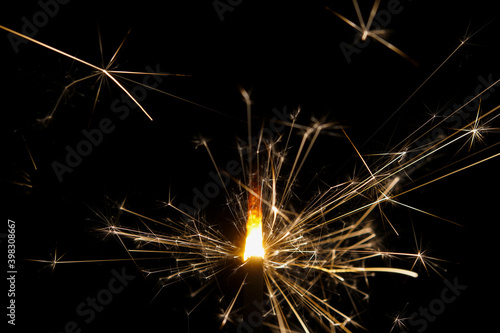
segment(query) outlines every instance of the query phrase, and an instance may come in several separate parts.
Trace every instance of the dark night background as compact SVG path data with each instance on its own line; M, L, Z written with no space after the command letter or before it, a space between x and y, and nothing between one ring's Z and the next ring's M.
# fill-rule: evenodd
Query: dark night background
M39 332L62 332L67 321L78 321L83 332L189 332L218 332L216 292L188 316L186 312L198 305L200 298L189 299L189 281L166 287L155 297L160 287L155 278L144 278L134 264L126 261L60 265L53 271L44 264L20 259L50 260L55 249L66 260L127 258L121 244L94 231L104 226L90 209L98 209L112 216L111 201L119 202L126 198L128 206L152 217L172 212L158 210L158 201L167 201L169 190L176 195L176 203L191 203L194 188L205 185L213 168L205 149L196 149L192 141L198 134L208 138L216 160L222 165L237 157L235 137L246 137L245 107L238 88L251 90L255 128L273 117L273 108L290 110L302 106L299 123L309 124L313 117L342 123L363 154L386 151L428 119L429 113L462 102L478 86L478 76L499 78L499 22L495 21L496 5L493 1L422 1L400 0L403 11L391 17L389 41L419 62L418 67L373 41L348 63L339 48L341 42L351 43L356 37L355 30L325 9L326 5L356 22L356 17L351 1L243 1L220 20L211 1L137 2L73 0L62 6L34 38L95 64L100 64L98 30L102 38L105 63L109 60L130 28L130 33L115 63L121 70L144 71L147 65L164 72L187 74L191 77L165 77L158 88L217 111L210 110L150 91L143 104L155 121L151 122L137 108L122 122L110 110L110 104L122 93L113 85L102 90L95 112L91 114L96 88L92 79L78 84L60 104L53 121L45 127L37 120L51 111L65 85L90 73L90 68L29 42L16 54L4 31L0 42L1 108L1 166L2 220L16 220L18 264L16 330L33 329ZM418 239L432 251L429 255L446 259L444 278L469 286L424 332L462 332L476 324L473 331L492 331L496 325L494 310L498 298L495 257L500 160L493 160L403 196L399 200L464 225L460 227L399 207L387 210L403 236L397 239L380 229L389 250L414 251L412 222ZM442 276L421 270L419 280L381 274L370 280L371 297L358 320L373 332L390 332L394 315L404 310L404 318L439 297L444 286ZM305 183L321 170L320 179L332 184L343 181L361 166L347 140L322 135L303 172L302 196L316 188ZM65 158L65 145L75 146L82 138L82 129L95 127L100 119L110 117L117 128L59 183L50 165ZM89 325L75 313L76 306L108 285L113 269L136 277ZM41 7L34 1L20 1L0 10L0 24L18 31L23 27L22 16L30 19ZM480 30L374 137L370 137L456 47L463 36ZM225 202L222 195L212 200L206 216L217 223L229 223L217 214ZM426 174L449 162L456 149L418 170ZM498 91L483 103L484 110L499 105ZM32 188L17 185L25 172L30 176ZM494 133L485 137L488 145L496 143L500 137ZM368 14L372 1L360 1L363 11ZM26 146L39 167L34 171ZM407 326L409 332L417 332L418 327ZM223 331L237 331L230 324ZM488 154L499 153L496 146Z

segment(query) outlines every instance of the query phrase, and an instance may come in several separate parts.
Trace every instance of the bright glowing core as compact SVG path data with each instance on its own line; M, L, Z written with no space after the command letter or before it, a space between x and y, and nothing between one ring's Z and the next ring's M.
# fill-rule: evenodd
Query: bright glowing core
M248 259L253 256L264 257L265 253L263 245L262 224L262 214L260 202L261 201L257 198L252 195L249 199L249 209L247 223L246 227L247 231L247 235L246 239L244 255L244 262Z

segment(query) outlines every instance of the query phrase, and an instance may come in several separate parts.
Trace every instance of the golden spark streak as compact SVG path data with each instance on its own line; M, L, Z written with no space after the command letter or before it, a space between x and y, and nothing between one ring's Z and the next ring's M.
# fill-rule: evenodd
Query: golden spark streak
M113 77L107 69L99 67L65 52L49 45L32 38L8 28L4 26L0 25L0 29L2 29L39 45L64 56L81 63L99 72L103 75L107 77L111 80L132 100L151 121L153 120L152 118L146 111L142 106L131 94L128 90Z

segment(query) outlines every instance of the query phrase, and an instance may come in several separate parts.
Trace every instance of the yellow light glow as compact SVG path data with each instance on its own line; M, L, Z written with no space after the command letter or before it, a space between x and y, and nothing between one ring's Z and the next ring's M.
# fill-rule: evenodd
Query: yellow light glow
M247 234L244 253L244 260L246 260L253 256L264 257L265 253L263 245L262 224L262 219L261 200L257 196L250 194L248 202L248 215L246 228L247 230Z
M245 261L251 257L254 256L264 257L263 239L262 232L262 216L257 216L253 214L250 214L247 223L247 235L245 247L244 258Z

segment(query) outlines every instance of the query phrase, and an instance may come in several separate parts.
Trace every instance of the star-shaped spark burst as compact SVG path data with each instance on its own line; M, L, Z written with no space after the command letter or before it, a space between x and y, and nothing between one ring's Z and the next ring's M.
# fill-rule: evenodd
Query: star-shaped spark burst
M99 98L103 85L107 83L111 83L117 86L140 109L149 120L153 120L152 116L150 115L131 91L124 86L124 82L131 82L135 84L160 93L214 112L218 112L210 108L189 100L148 85L142 82L139 82L126 77L125 75L147 75L164 76L187 77L191 75L185 74L159 73L151 72L125 71L117 69L116 63L118 55L125 42L126 36L122 41L108 62L106 64L103 58L103 44L99 33L99 45L101 56L101 66L95 65L75 56L28 36L1 25L0 24L0 28L6 31L66 57L72 60L82 64L93 70L90 74L79 79L75 79L65 87L58 98L52 111L41 121L46 122L52 119L62 99L72 87L83 81L94 79L98 82L98 86L92 112L93 113ZM129 29L127 36L130 32Z
M367 22L364 20L357 0L353 0L353 4L358 18L359 24L357 24L335 11L328 7L325 8L334 14L346 23L355 29L361 34L360 39L364 42L367 38L371 38L376 41L380 43L404 58L409 61L414 65L418 65L419 64L405 53L395 46L387 41L383 36L387 34L387 30L383 29L371 29L375 17L377 13L378 8L380 4L380 0L375 0L371 9Z

